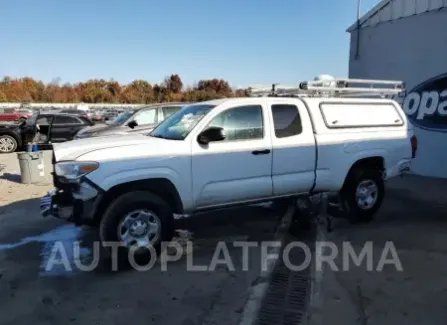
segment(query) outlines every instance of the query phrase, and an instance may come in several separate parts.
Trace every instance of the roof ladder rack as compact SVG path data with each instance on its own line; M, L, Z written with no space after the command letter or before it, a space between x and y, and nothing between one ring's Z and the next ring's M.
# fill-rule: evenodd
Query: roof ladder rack
M249 87L249 95L252 97L377 97L386 98L390 96L398 96L405 92L405 84L401 81L377 80L359 79L337 78L330 78L322 80L305 81L297 85L290 85L272 84L272 86Z

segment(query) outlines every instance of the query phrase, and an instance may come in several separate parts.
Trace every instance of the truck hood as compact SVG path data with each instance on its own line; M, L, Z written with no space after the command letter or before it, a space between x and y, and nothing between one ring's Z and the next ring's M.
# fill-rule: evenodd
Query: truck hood
M126 128L119 125L92 125L94 126L87 127L80 130L77 134L77 136L84 137L98 136L117 133L124 133L128 131L126 126Z
M79 157L85 154L96 150L103 149L120 147L146 145L154 139L143 135L130 135L122 136L118 135L116 136L96 137L69 141L61 143L57 143L53 144L53 150L56 161L74 160Z

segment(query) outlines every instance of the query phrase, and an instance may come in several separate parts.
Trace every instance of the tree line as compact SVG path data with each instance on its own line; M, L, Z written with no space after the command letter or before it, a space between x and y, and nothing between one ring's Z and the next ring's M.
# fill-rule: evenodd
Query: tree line
M188 87L184 85L179 75L173 74L164 79L162 83L152 84L145 80L135 80L128 84L123 85L114 80L94 79L73 84L68 83L61 85L56 81L45 84L44 82L28 77L20 78L3 77L0 81L0 102L69 103L110 103L141 104L178 101L187 102L194 102L227 97L247 97L247 89L232 89L227 81L220 79L201 80L195 85Z

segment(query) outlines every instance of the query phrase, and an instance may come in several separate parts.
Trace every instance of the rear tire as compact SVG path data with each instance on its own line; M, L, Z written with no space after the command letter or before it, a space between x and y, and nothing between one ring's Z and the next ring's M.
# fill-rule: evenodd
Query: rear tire
M12 153L16 151L18 146L18 144L15 138L9 135L0 135L0 153Z
M161 243L172 239L173 235L173 215L172 211L167 203L159 197L149 192L143 191L135 191L121 195L110 204L100 222L99 233L102 244L111 258L117 258L118 265L123 266L129 266L129 254L131 249L132 243L143 242L149 242L144 247L151 247L151 251L146 248L142 248L137 251L135 257L144 257L157 258L161 250ZM121 243L121 246L117 250L117 256L112 256L113 250L104 243ZM156 224L158 224L156 231L152 232L151 227ZM123 238L128 238L128 245L124 245ZM153 220L144 220L148 216ZM141 232L146 234L150 235L141 235Z
M342 207L347 214L349 220L353 223L366 223L373 220L374 216L381 206L383 202L385 192L384 181L381 173L379 170L370 168L363 169L359 167L350 172L341 192L340 195Z

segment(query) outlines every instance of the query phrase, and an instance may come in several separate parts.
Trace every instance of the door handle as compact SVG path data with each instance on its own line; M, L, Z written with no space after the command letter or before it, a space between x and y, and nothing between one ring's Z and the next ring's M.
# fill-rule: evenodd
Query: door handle
M269 154L271 150L267 149L263 150L258 150L252 151L252 154L255 155L260 155Z

